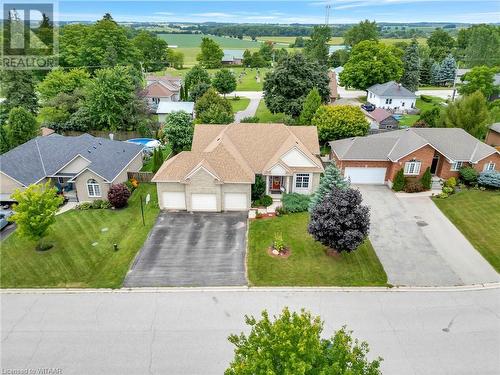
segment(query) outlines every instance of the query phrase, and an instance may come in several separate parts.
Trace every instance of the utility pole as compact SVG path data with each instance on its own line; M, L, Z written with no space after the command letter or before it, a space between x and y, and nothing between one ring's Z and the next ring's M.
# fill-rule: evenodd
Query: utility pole
M451 101L454 102L456 94L456 83L458 76L459 61L457 61L457 65L456 65L454 78L453 85L453 89Z
M329 24L330 12L331 8L331 4L329 2L325 7L325 25L328 26Z

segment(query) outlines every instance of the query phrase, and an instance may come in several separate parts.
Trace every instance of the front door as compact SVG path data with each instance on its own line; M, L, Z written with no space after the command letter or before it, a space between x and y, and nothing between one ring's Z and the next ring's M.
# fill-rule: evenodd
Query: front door
M430 169L431 174L434 175L435 175L437 168L437 167L439 160L439 155L437 154L435 155L434 155Z
M273 175L272 180L271 190L275 191L279 191L281 187L281 177L279 176L274 176Z

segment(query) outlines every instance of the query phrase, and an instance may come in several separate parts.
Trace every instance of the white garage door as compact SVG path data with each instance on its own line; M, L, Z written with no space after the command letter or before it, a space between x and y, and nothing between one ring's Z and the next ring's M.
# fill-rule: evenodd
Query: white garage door
M386 168L373 168L351 167L346 167L344 172L344 176L350 178L352 184L384 184L385 180Z
M248 209L247 204L247 194L243 193L225 193L224 196L224 210L231 211L229 210L236 211L244 211Z
M162 207L165 209L177 209L184 210L186 209L185 194L184 192L163 192L162 195Z
M191 207L192 211L217 211L216 196L215 194L191 194Z

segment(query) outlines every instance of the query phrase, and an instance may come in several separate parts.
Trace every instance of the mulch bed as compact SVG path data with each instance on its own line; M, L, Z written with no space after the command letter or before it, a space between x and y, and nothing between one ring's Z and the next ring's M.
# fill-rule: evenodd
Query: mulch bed
M273 254L273 248L271 245L267 250L268 255L274 258L287 259L291 254L291 249L287 247L285 250L277 255Z
M329 248L325 251L326 253L326 255L337 259L341 257L341 253L333 249Z

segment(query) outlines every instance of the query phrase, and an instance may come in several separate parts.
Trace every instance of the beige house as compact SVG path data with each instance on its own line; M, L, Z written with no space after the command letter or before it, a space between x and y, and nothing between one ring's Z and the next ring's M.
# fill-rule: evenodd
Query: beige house
M90 201L98 199L106 200L110 185L127 181L127 172L131 171L135 172L141 170L143 163L143 153L141 145L95 137L85 134L75 137L67 137L56 134L43 137L37 137L19 146L0 156L0 201L5 202L11 201L11 194L17 189L23 189L32 184L50 182L60 190L69 200L78 201Z
M312 194L319 184L320 175L324 170L319 156L320 150L316 128L311 126L286 126L282 124L232 124L228 125L196 125L191 151L184 151L166 161L153 178L157 185L160 208L165 209L195 211L243 211L251 208L251 186L255 181L255 175L262 175L266 182L266 194L270 195L275 201L279 201L284 193L294 192L304 194Z

